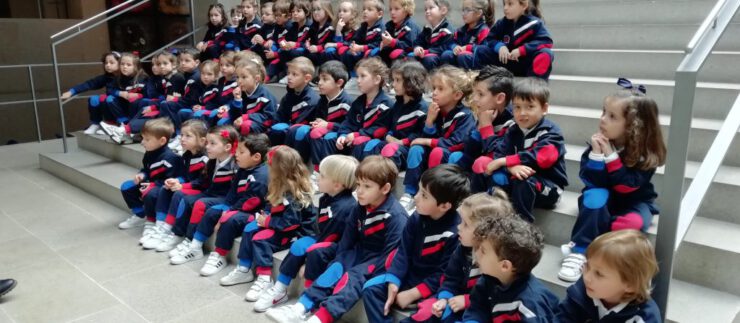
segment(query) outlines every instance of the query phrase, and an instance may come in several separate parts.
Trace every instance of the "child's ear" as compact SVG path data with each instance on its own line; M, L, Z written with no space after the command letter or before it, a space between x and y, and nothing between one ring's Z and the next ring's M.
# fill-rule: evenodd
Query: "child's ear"
M449 10L449 8L445 6L440 6L440 12L444 18L444 16L446 16Z
M446 202L444 203L438 204L438 208L444 212L445 213L449 211L452 207L452 205L450 202Z
M339 79L334 82L339 85L340 89L344 87L345 83L345 80L343 79Z
M379 75L375 75L374 77L374 81L381 89L383 86L382 81L383 83L382 77Z
M255 161L257 162L262 161L262 154L260 153L254 153L256 154L251 154L251 158Z
M388 195L390 192L392 188L392 187L391 183L386 183L381 187L381 191L384 195Z
M464 93L461 91L455 91L453 95L454 100L458 102L463 99Z
M546 115L548 112L549 107L549 103L546 103L542 104L543 115L544 114Z
M304 77L304 78L306 81L306 83L310 83L313 79L313 75L309 74L305 74Z
M513 273L515 272L515 268L514 268L512 263L508 260L504 260L502 261L501 261L500 265L503 272L508 272Z
M496 94L496 101L497 105L503 105L506 101L506 94L502 92Z
M160 145L164 145L168 143L169 139L169 138L163 136L159 138L158 142Z

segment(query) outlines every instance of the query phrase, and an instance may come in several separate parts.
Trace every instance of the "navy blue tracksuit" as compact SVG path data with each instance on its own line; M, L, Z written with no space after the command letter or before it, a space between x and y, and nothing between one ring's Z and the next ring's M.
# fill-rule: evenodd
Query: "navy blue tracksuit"
M202 151L194 154L189 151L185 151L182 156L182 165L184 172L183 176L177 178L180 183L187 183L200 177L206 166L209 158ZM173 226L175 222L175 215L168 214L173 196L174 192L166 189L160 191L156 204L156 221L164 221Z
M658 323L663 322L661 318L660 311L655 301L651 299L644 303L638 303L632 302L620 304L614 307L606 315L600 316L599 310L594 300L587 295L583 277L567 289L566 296L557 307L554 322L561 323L597 322L606 323L636 322L647 323ZM600 300L596 301L603 306Z
M182 172L182 158L170 150L166 145L155 150L145 152L142 162L143 166L139 173L145 176L138 185L132 180L128 180L121 184L121 191L124 201L131 210L134 215L142 218L146 215L150 221L154 221L155 215L155 207L158 195L166 179L179 177Z
M219 92L216 98L217 107L228 106L234 101L233 90L239 86L236 79L235 74L232 80L228 80L223 76L219 78L217 87L218 85ZM209 115L211 126L216 125L223 125L234 121L230 117L230 113L225 114L220 116L216 113L212 113Z
M316 67L321 66L325 61L325 55L323 55L326 51L325 45L333 41L335 37L335 31L332 20L328 19L322 24L315 22L310 26L308 40L305 48L308 49L308 46L316 46L317 52L313 53L306 51L307 56Z
M510 127L516 127L511 106L509 105L501 112L497 116L495 120L491 124L472 131L468 140L462 153L458 152L453 153L449 159L456 160L455 163L467 170L472 170L471 183L471 189L475 192L481 192L485 191L492 185L489 176L485 176L484 172L489 162L493 160L495 149L502 140Z
M401 24L397 25L392 21L388 21L385 26L385 30L390 34L393 39L389 45L382 48L378 54L383 61L389 66L391 66L393 61L399 59L404 59L407 53L413 50L413 45L419 34L420 30L419 26L414 22L411 16L408 16Z
M382 34L384 30L383 20L382 18L377 21L372 26L368 26L367 22L363 22L354 34L353 42L358 45L362 45L363 49L361 52L353 53L347 50L341 56L341 60L345 65L350 73L354 72L355 66L362 58L376 55L379 50L380 43L382 39Z
M148 120L159 117L167 117L174 123L175 129L179 129L181 123L178 114L179 109L170 107L169 102L176 102L184 92L187 81L183 75L177 72L174 72L169 75L161 78L160 86L162 95L165 99L161 100L152 100L143 98L136 102L137 106L137 112L128 125L133 133L140 133L144 125ZM166 101L166 96L173 96L177 98L170 101ZM143 113L143 109L149 107L150 113Z
M441 285L434 301L438 299L449 299L462 294L466 300L466 304L465 308L469 307L470 301L470 294L481 275L480 271L477 265L473 260L472 248L459 244L451 256L444 272L444 280ZM440 318L428 315L419 317L420 321L427 316L426 320L429 322L438 322L451 323L461 321L464 311L453 312L448 303Z
M242 93L242 100L233 100L230 105L229 112L229 117L232 121L241 118L242 122L238 130L241 135L245 136L251 133L265 133L274 122L275 118L277 100L268 89L259 83L252 94Z
M290 252L282 262L277 280L287 286L296 277L301 266L305 264L304 279L307 287L325 270L329 262L333 260L336 253L338 242L347 225L347 221L357 203L352 194L351 189L347 189L334 196L323 194L319 200L318 214L314 225L316 234L312 236L305 236L293 242L290 248Z
M516 22L503 18L497 21L491 29L486 41L487 46L478 46L472 56L458 56L458 65L467 69L480 69L487 65L492 64L505 67L516 76L524 76L537 77L547 80L550 74L554 57L552 50L553 42L542 20L531 15L523 15ZM500 61L498 54L500 49L505 46L511 51L519 50L521 55L518 61L509 60L505 65Z
M190 73L182 73L185 81L180 97L175 97L170 101L163 101L159 103L158 108L165 115L170 116L175 126L176 131L179 133L182 122L186 120L179 111L191 107L197 103L205 88L200 79L200 73L197 69Z
M442 163L448 162L451 153L457 151L462 151L470 133L475 127L475 120L470 109L461 104L459 104L447 113L440 112L435 121L435 126L430 128L425 125L422 132L422 137L428 138L432 138L431 146L412 145L409 150L406 175L404 179L405 192L413 196L418 190L418 184L422 174L426 169L435 167Z
M327 128L313 128L309 125L304 125L298 126L295 130L296 134L302 134L303 137L308 132L310 137L303 140L296 140L292 142L291 147L298 151L304 162L308 162L311 155L311 141L320 139L326 134L336 128L334 127L343 122L350 109L352 102L352 98L342 90L336 97L330 100L326 96L321 95L318 103L314 111L313 120L322 119L328 123ZM318 172L318 163L313 165Z
M396 142L390 143L384 138L376 138L354 147L353 152L354 157L361 161L367 156L380 154L385 157L390 158L396 165L399 170L404 170L406 166L406 160L408 153L408 147L413 140L420 136L426 119L426 112L428 104L421 96L406 103L403 96L397 96L395 103L391 110L393 115L389 130L387 135L395 138L401 141L400 143Z
M457 226L460 221L459 215L456 210L452 209L439 219L435 220L428 216L415 213L409 217L398 249L391 253L385 262L386 272L367 281L363 288L363 298L365 310L370 322L393 322L392 316L385 316L383 313L388 294L386 283L397 285L400 291L416 288L424 299L435 293L443 279L443 273L451 255L459 243L457 232ZM418 319L431 313L430 308L420 307L419 312L411 316L410 322L423 321Z
M356 146L364 143L374 138L379 139L384 138L388 131L392 112L390 108L393 104L392 100L387 96L383 90L380 90L376 96L371 102L367 102L367 95L364 94L358 97L352 104L348 114L345 119L335 131L327 133L322 137L311 141L311 149L312 163L318 166L324 157L341 152L346 154L350 152L348 148L341 151L337 150L336 145L336 141L339 136L345 136L350 133L353 133L354 139L352 145Z
M151 78L144 77L137 79L134 77L119 75L116 80L115 87L112 91L112 95L107 95L104 101L101 101L99 107L103 121L116 122L122 124L128 122L135 113L136 101L141 98L148 87ZM129 93L129 99L120 98L120 92L125 92Z
M489 33L490 29L483 19L480 19L472 29L466 23L456 31L453 37L453 42L452 49L445 51L441 56L441 65L447 64L457 66L459 56L472 55L477 47L484 45ZM455 56L453 50L455 46L460 46L466 49Z
M591 150L590 146L581 157L580 170L580 176L585 186L579 200L579 213L571 235L571 240L575 243L574 252L584 254L587 247L597 236L611 231L629 229L647 231L652 221L653 214L658 214L659 210L655 204L657 196L651 181L656 169L642 170L624 165L616 152L606 160L601 155L590 156Z
M354 39L355 34L357 31L350 26L347 26L341 31L340 35L334 34L328 43L333 43L337 46L328 48L323 45L319 46L319 52L309 55L315 66L319 66L324 63L331 60L341 60L342 56L347 52Z
M517 278L510 286L503 286L500 281L494 277L483 274L474 288L470 297L470 306L463 315L463 322L477 323L492 322L506 322L549 323L554 321L554 313L558 305L558 298L530 273Z
M354 208L339 244L336 257L327 268L299 298L299 302L304 305L309 311L319 304L316 316L323 322L331 322L340 318L344 313L348 312L361 297L362 287L369 278L385 271L385 260L399 245L408 216L406 212L391 193L381 205L374 209L369 209L358 204Z
M175 109L179 107L178 116L181 123L193 118L204 119L206 122L210 120L211 113L219 107L218 104L219 89L216 83L207 86L199 80L186 88L187 93L175 102L170 102L167 108L171 109ZM199 111L194 111L194 106L200 106Z
M499 143L494 153L495 158L506 157L506 166L527 165L537 172L525 180L519 180L511 177L506 168L502 167L492 174L492 182L494 186L498 186L507 191L515 208L520 216L527 221L534 222L534 216L532 211L533 207L552 208L556 204L564 187L568 185L565 164L565 145L560 127L544 117L539 123L525 133L518 125L510 127L503 139Z
M271 128L269 134L272 146L285 144L291 147L297 142L308 142L309 129L300 126L305 125L314 120L315 110L319 103L320 99L319 93L310 86L307 85L299 92L286 86L286 93L281 100L276 115L275 123Z
M259 17L255 16L253 20L248 22L244 22L242 26L241 25L239 31L241 34L240 38L241 42L239 46L241 50L252 50L256 49L256 45L252 42L252 38L257 35L262 35L262 30L263 24Z
M102 88L106 88L105 93L100 95L92 95L88 100L88 110L91 124L97 124L103 121L102 114L98 108L101 102L105 102L106 97L112 94L112 90L115 89L116 83L116 78L114 74L105 73L88 80L85 82L74 86L69 91L73 96L87 91L100 89Z
M304 23L301 27L295 22L291 25L285 38L285 41L290 42L295 42L296 44L294 48L289 50L284 50L282 49L278 50L278 54L281 64L276 66L279 68L278 73L283 72L287 72L287 68L286 64L294 58L302 56L307 56L306 42L310 40L310 31L314 23L310 18L306 18Z
M264 212L266 216L263 227L258 226L256 219L250 222L244 227L238 255L240 265L250 268L254 262L256 275L272 275L273 253L286 249L294 239L312 234L311 222L314 214L311 205L303 206L289 194L285 195L280 204L273 205L268 202Z
M453 48L454 44L454 35L453 30L454 28L445 17L437 26L425 26L414 42L413 47L408 55L416 58L421 61L421 62L427 70L433 70L441 64L441 57L444 52ZM421 47L424 49L424 53L423 57L416 57L413 52L413 48L417 47Z
M264 39L267 41L272 40L273 42L271 48L264 48L264 50L269 50L274 54L274 58L270 60L264 60L267 65L266 71L268 79L272 79L278 76L285 68L285 62L282 61L279 55L281 42L290 40L287 38L294 23L290 19L283 26L275 24L271 39Z
M253 214L264 207L265 203L264 199L267 194L268 176L268 166L263 163L249 169L239 169L231 183L231 187L223 203L212 206L207 209L201 221L197 225L193 238L204 243L213 233L217 224L222 223L217 235L215 251L224 256L228 253L232 246L235 238L241 236L245 225L253 219Z
M208 28L206 32L202 41L206 44L206 49L201 52L201 62L209 59L218 59L221 53L221 49L217 40L217 36L219 36L223 31L225 26L214 26L210 22L207 24Z

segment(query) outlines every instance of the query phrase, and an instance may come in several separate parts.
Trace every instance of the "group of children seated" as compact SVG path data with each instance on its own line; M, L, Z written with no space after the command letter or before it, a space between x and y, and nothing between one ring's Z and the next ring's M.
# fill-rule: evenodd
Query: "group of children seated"
M276 322L330 322L338 319L362 298L370 322L392 321L391 308L413 309L408 322L501 322L505 321L560 322L613 321L660 322L659 310L650 298L650 282L657 269L652 247L644 234L657 211L651 177L666 157L655 101L646 96L645 89L620 78L620 90L605 96L601 120L581 158L579 174L585 186L579 200L579 213L557 277L573 284L561 302L530 273L540 260L544 246L542 233L534 226L535 208L554 208L567 184L565 140L558 125L546 118L550 91L545 80L551 68L552 54L536 1L504 0L505 17L488 29L491 5L477 0L463 0L464 26L453 34L444 17L450 5L445 1L426 0L426 17L431 26L420 32L410 19L414 1L391 0L391 22L382 26L383 2L364 0L364 22L355 32L356 9L351 1L340 2L337 23L329 1L313 1L312 22L305 2L279 2L262 7L263 26L255 15L256 4L247 0L227 18L220 4L209 8L210 28L205 41L193 49L159 52L152 60L152 76L146 75L136 54L111 52L103 56L105 73L62 94L66 98L95 88L106 88L106 93L89 98L90 125L85 134L106 134L120 144L139 140L146 150L141 171L120 186L124 199L133 215L118 225L122 230L144 226L140 243L144 249L167 253L173 266L204 258L204 243L215 234L215 245L199 274L213 276L228 266L227 256L239 237L238 264L220 283L225 286L253 282L244 299ZM306 289L295 304L275 307L288 301L287 286L302 277ZM286 93L279 102L264 84L285 74ZM273 253L286 249L290 251L273 279ZM393 192L400 172L404 170L402 195L397 199ZM357 98L344 90L352 79L356 84ZM515 82L514 73L531 76Z

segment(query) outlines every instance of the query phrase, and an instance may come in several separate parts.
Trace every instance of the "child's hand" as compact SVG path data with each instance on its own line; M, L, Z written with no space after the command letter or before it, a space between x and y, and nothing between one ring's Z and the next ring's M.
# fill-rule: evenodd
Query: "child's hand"
M424 54L424 49L421 47L415 47L414 50L414 54L416 57L423 58Z
M381 36L382 38L381 44L384 46L390 46L393 39L393 38L388 31L384 31Z
M143 108L141 113L143 114L147 114L151 112L151 105L147 106Z
M61 99L65 100L66 99L70 98L72 95L73 94L69 91L67 91L62 94Z
M520 180L525 180L536 173L536 171L530 167L525 165L515 165L517 166L509 167L508 169L509 173L517 179Z
M317 119L311 122L310 124L312 128L327 128L328 126L328 122L320 118L317 118Z
M447 300L445 299L438 299L432 306L432 314L440 319L445 309L447 305Z
M123 99L128 100L129 98L129 93L126 91L120 91L118 94L119 97Z
M274 43L275 42L271 39L267 40L266 41L263 45L263 47L267 48L271 48Z
M233 121L233 123L234 127L238 128L242 126L243 121L241 117L238 117L237 119Z
M395 301L399 289L397 285L390 283L389 282L387 289L388 289L388 293L387 300L384 307L384 315L389 315L391 306Z
M336 25L337 34L338 33L342 33L341 32L347 23L341 18L340 18Z
M601 147L600 138L601 133L594 133L591 138L591 142L592 152L596 154L603 154Z
M600 144L601 150L605 156L609 156L610 155L614 152L610 143L610 142L611 141L602 134L600 133L598 134L600 138L598 139Z
M506 46L502 46L499 51L499 59L503 64L507 64L509 59L510 53L507 47Z
M478 127L483 127L487 126L492 125L493 120L495 120L498 114L498 110L492 109L488 109L490 110L479 110L478 117Z
M144 178L144 175L140 173L139 173L135 175L133 179L134 183L135 184L137 185L141 183L141 182Z
M220 107L219 107L217 111L218 111L217 116L219 118L223 118L227 115L228 109L225 105Z
M175 96L173 95L167 95L166 97L166 101L170 101L174 100Z
M257 213L256 216L256 220L259 227L265 227L265 218L266 218L263 214L259 213Z
M199 42L196 46L196 49L199 51L204 51L206 47L206 46L205 42L201 42L203 41Z
M324 45L325 50L327 48L335 48L337 47L337 43L328 43Z
M192 110L195 112L199 111L203 109L203 106L199 105L196 105L192 107Z
M502 167L505 166L505 158L500 158L492 161L487 165L485 172L488 175L490 175L497 170Z
M139 188L140 192L144 192L147 191L148 187L152 184L148 182L142 182L140 183L139 184Z
M399 293L398 293L396 297L396 303L401 309L405 309L415 301L420 298L419 292L416 288L412 288Z
M416 145L425 146L431 146L431 139L427 138L415 138L410 144L410 146Z
M463 295L458 295L449 299L449 305L453 312L457 312L461 311L465 309L465 296Z
M453 48L453 52L455 55L459 55L460 53L465 51L465 48L461 46L456 46Z
M440 109L439 105L435 102L432 102L428 107L427 113L426 124L428 127L432 127L438 116Z
M264 42L264 38L260 35L255 35L254 37L253 35L252 41L251 39L252 44L263 44Z
M385 140L389 143L399 143L402 141L390 135L386 135Z
M315 45L312 45L308 46L308 51L311 53L317 53L318 51L318 47Z
M289 48L288 47L288 42L283 40L279 43L279 47L284 50L291 49Z
M345 146L349 146L353 139L353 135L351 134L350 134L346 136L341 136L337 138L336 144L336 148L340 150L344 149Z
M233 97L237 100L241 100L242 98L242 91L240 87L238 85L237 88L236 86L232 92Z
M357 44L353 44L351 48L351 49L355 54L363 52L365 46Z
M265 50L264 53L265 53L265 57L268 59L272 59L276 57L275 53L270 50Z
M173 178L169 178L165 180L164 185L167 189L169 189L175 185L176 183L180 183L179 182L177 179Z
M509 57L509 59L514 61L518 61L518 59L521 55L521 50L518 48L510 52Z

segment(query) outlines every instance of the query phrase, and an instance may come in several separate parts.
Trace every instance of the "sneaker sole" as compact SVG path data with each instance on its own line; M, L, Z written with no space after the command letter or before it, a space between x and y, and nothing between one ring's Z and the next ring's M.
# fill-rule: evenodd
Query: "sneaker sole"
M181 265L190 262L198 260L203 258L203 256L199 256L201 257L195 257L190 259L186 259L184 262L176 262L171 259L170 258L170 263L173 265Z
M567 282L571 282L571 283L575 282L579 280L581 276L575 277L577 278L566 277L558 273L558 278L563 281Z
M12 285L6 290L4 292L0 293L0 297L1 297L7 294L14 289L17 285L17 281L13 281Z
M256 277L255 277L248 280L236 282L228 282L226 283L219 281L219 284L222 286L232 286L240 284L250 283L255 281L256 279Z
M262 309L258 309L257 307L254 307L254 311L258 313L263 313L267 311L269 309L278 306L287 302L288 300L287 293L286 295L276 302L273 301L273 304L272 304L266 308Z
M101 130L112 140L118 144L122 144L122 139L116 140L115 135L111 132L107 130L105 126L101 126Z

